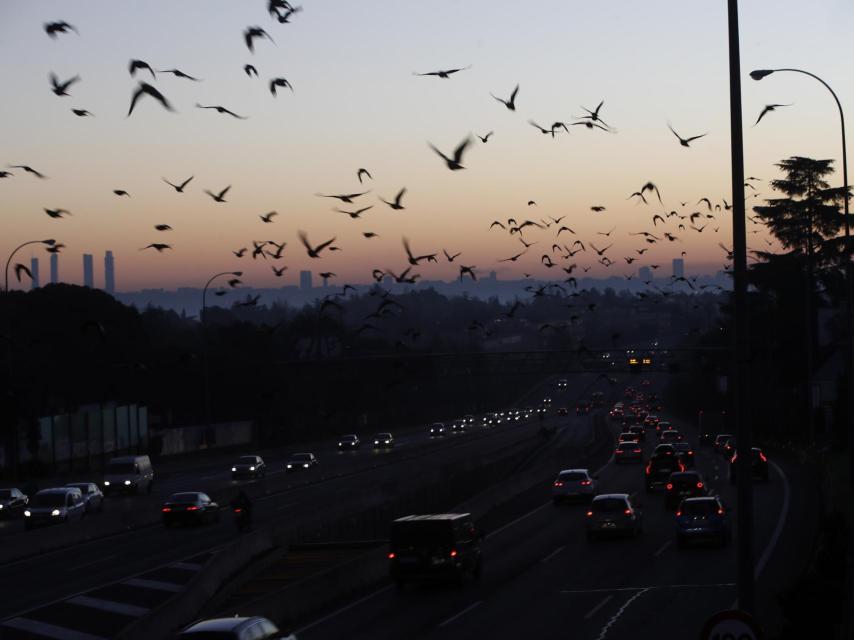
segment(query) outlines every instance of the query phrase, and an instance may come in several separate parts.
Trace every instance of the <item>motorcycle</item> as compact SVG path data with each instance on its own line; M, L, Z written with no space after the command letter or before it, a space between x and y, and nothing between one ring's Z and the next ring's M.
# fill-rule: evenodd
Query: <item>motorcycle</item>
M233 511L235 518L235 522L238 532L242 533L251 529L251 511L243 507L234 507Z

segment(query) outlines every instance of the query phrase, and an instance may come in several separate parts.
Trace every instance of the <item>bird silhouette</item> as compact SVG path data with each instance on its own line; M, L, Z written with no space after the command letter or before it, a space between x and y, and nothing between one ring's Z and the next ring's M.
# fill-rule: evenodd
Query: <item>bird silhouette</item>
M340 200L344 203L352 204L354 199L361 196L371 192L369 190L364 192L355 193L347 194L323 194L317 193L316 196L320 197L331 198Z
M303 10L301 6L294 7L292 6L285 9L281 13L277 12L276 17L280 24L290 24L290 17Z
M80 117L95 116L90 111L83 109L77 109L71 108L72 112L77 116Z
M13 173L8 171L0 170L0 179L10 177L14 175Z
M377 237L379 237L379 235L373 232L363 232L362 235L367 239L371 239Z
M271 265L271 268L276 277L282 277L284 273L287 269L289 267L285 266L281 267L282 268L278 268L274 265Z
M591 211L599 213L600 212L606 211L606 207L599 205L595 205L590 207Z
M597 235L600 235L608 237L616 230L616 227L614 227L608 232L597 232Z
M662 223L666 222L664 218L659 214L655 214L652 219L654 226L657 226L657 222L659 219Z
M193 180L194 176L187 179L182 183L178 185L172 183L168 180L166 178L162 178L164 182L172 187L179 193L183 193L185 188L189 183L189 182Z
M281 77L271 79L269 85L269 89L271 93L274 97L277 96L277 88L289 88L292 92L294 91L293 87L288 80L282 77Z
M663 204L661 196L658 187L652 182L649 181L643 185L641 189L641 193L645 193L646 191L650 191L655 193L660 203Z
M554 137L551 130L543 127L534 121L532 120L528 120L528 124L539 130L542 134L547 135L552 134L552 137Z
M440 78L447 79L453 74L457 73L461 71L470 69L471 65L462 68L458 68L445 70L441 70L432 72L420 73L414 72L413 75L418 76L434 76Z
M176 68L165 70L157 70L158 73L165 73L174 75L175 77L189 80L197 82L201 81L200 79L189 75L182 71Z
M335 241L335 237L314 247L310 245L307 235L304 231L298 231L298 236L305 248L309 257L315 259L320 258L321 251L329 247Z
M472 141L470 137L466 137L457 147L454 151L453 158L450 158L444 154L432 144L428 142L428 144L432 150L445 160L447 167L451 170L460 170L466 168L461 165L462 157L466 149L471 142Z
M17 263L14 266L14 270L16 278L19 283L21 282L21 277L22 273L27 275L32 281L33 277L32 273L29 268L23 264Z
M249 27L243 33L246 45L250 52L254 54L254 41L258 38L266 38L275 44L275 43L269 34L265 30L257 26Z
M27 165L9 165L9 168L21 169L27 173L29 173L40 179L47 179L47 176Z
M64 21L55 21L55 22L44 23L44 29L47 35L53 39L57 38L58 34L66 34L70 30L79 35L79 33L75 27Z
M604 104L604 100L602 100L593 111L583 106L580 107L589 114L576 119L588 119L594 122L599 122L606 127L611 127L599 116L599 112Z
M167 224L158 224L154 226L155 230L163 232L172 230L171 226Z
M251 77L253 76L258 77L258 73L257 68L250 64L245 64L243 68L247 76Z
M792 106L793 102L788 104L769 104L764 106L757 119L753 126L756 126L760 121L768 112L775 111L777 108L782 107Z
M152 86L144 82L140 82L139 85L132 95L131 101L127 117L131 115L139 99L144 95L148 95L160 102L162 107L169 111L174 111L171 105L162 93Z
M473 281L476 281L477 279L474 269L476 269L476 266L470 266L460 265L459 270L459 275L461 283L465 274L469 275Z
M516 109L515 101L519 90L519 85L517 84L515 88L511 94L509 99L505 100L490 93L491 96L496 100L502 103L508 110L515 111Z
M153 79L156 79L156 75L154 69L146 62L141 60L135 59L131 59L128 68L130 76L134 77L137 71L141 69L147 69L151 74Z
M363 176L367 176L369 179L373 180L372 176L368 170L364 168L359 168L357 172L357 179L359 180L360 184L363 182Z
M406 187L403 187L397 194L393 202L390 202L380 197L379 198L382 202L388 205L391 209L396 210L404 210L405 208L401 203L402 198L406 191Z
M122 196L131 197L129 193L125 190L121 189L116 189L112 192L117 196Z
M407 257L408 263L413 266L417 266L422 260L435 261L436 254L427 254L420 256L416 256L412 253L409 241L405 236L402 241Z
M348 211L335 208L335 212L343 213L347 215L352 219L356 219L360 218L361 214L373 208L373 205L353 211Z
M162 253L165 249L172 249L171 245L167 244L159 243L152 243L140 249L142 251L150 248L155 249L158 253Z
M494 227L497 226L501 228L506 230L506 229L505 225L501 222L496 220L491 223L491 224L489 228L490 230Z
M668 127L673 134L679 139L680 144L684 147L689 147L691 142L707 135L707 133L702 134L694 136L687 138L682 138L673 128L668 121Z
M583 120L575 122L571 123L572 126L582 125L589 129L597 128L610 133L610 129L595 122L588 120Z
M231 187L231 184L216 194L208 190L203 191L212 198L215 202L219 203L223 203L227 202L224 197Z
M571 234L576 235L577 235L575 231L570 228L566 226L561 226L558 230L556 236L558 236L564 231L570 232Z
M196 102L195 107L202 109L212 109L216 110L219 114L226 114L231 116L237 119L247 119L249 117L241 116L230 110L224 107L217 105L202 105Z
M247 250L248 250L245 246L237 251L232 251L232 252L237 258L241 258L245 255Z
M460 254L461 256L461 252L451 255L444 249L443 248L443 252L446 258L449 263L454 262L455 258L457 258Z
M52 92L59 97L71 95L66 92L72 85L81 79L79 74L64 82L60 82L57 76L52 72L49 77L52 87Z
M61 218L67 215L72 215L70 211L63 209L52 209L44 208L44 212L51 218Z
M588 243L591 247L600 257L603 256L606 251L614 245L612 244L611 244L602 249L601 250L595 247L592 243Z
M272 218L278 215L277 211L272 211L262 215L259 215L259 218L265 223L272 223Z
M481 140L482 143L487 143L489 139L493 134L495 132L491 131L484 135L486 136L480 136L478 133L477 137Z

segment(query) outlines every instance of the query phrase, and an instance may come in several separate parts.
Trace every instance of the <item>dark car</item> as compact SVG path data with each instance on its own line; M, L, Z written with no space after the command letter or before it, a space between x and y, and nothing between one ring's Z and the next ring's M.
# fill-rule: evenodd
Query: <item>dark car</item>
M719 454L723 454L723 448L726 442L734 438L733 434L719 434L715 436L713 444L714 451Z
M394 439L392 434L388 432L383 432L375 434L373 441L373 448L376 449L384 448L389 449L394 447Z
M430 438L444 437L445 433L445 425L442 423L433 423L429 428L429 434Z
M589 541L607 535L621 535L636 536L642 532L642 513L631 497L627 494L601 494L594 497L587 512L586 527L586 535Z
M30 500L24 511L25 528L29 530L37 526L64 523L81 519L85 514L85 501L80 490L75 487L60 487L39 490Z
M96 483L89 482L82 482L78 483L70 483L65 486L80 489L82 495L85 503L85 513L99 513L103 511L104 501L104 495Z
M695 465L695 452L689 443L682 441L671 443L675 453L686 468L693 468Z
M28 497L16 488L10 488L6 489L0 489L0 518L9 518L21 515L28 502Z
M645 440L645 429L642 425L634 424L628 427L628 432L636 436L640 442Z
M622 441L617 444L614 455L614 461L616 465L624 462L635 462L642 463L642 449L640 443L634 439L630 441Z
M666 484L671 473L685 470L684 464L679 459L671 445L664 444L657 446L653 454L649 459L645 467L645 486L647 493L657 486L662 486Z
M199 492L183 492L174 494L164 503L161 509L163 524L168 527L177 524L201 524L219 521L219 506L207 494Z
M665 508L669 510L674 510L684 498L699 497L707 495L708 491L702 475L696 471L683 471L672 473L668 479L665 488Z
M475 419L473 415L469 414L468 414L464 416L464 421L469 425L473 425Z
M576 415L585 415L589 414L592 408L592 404L587 401L579 401L576 406Z
M560 416L564 416L568 415L568 409L565 407L560 407L556 413Z
M293 453L285 465L285 469L287 473L308 470L312 467L318 464L318 460L313 453Z
M448 580L462 582L466 574L476 577L480 575L482 564L481 543L483 536L468 513L449 513L429 515L412 515L400 518L392 522L389 541L389 567L391 578L400 590L409 582L435 580Z
M230 618L221 618L198 621L185 629L179 634L178 638L188 638L192 640L296 640L295 635L281 631L269 620L262 617L232 617Z
M243 476L247 476L255 478L266 476L266 464L260 456L252 455L240 456L231 467L232 479Z
M687 543L699 540L711 540L719 542L721 546L725 546L730 539L730 524L728 515L717 496L706 496L683 499L677 509L676 514L677 544L684 547Z
M769 478L768 460L763 451L757 447L753 447L751 451L751 476L755 479L760 479L767 482ZM731 483L735 484L737 480L736 472L737 470L737 460L738 452L736 451L731 458L729 468L729 478Z
M339 450L355 450L360 448L361 444L360 440L356 434L349 434L345 435L342 435L337 442L337 446Z

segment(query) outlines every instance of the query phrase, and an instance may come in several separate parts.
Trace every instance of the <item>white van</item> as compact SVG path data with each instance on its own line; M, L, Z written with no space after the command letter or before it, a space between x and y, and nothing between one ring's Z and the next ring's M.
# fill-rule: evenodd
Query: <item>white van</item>
M110 460L104 472L103 490L105 494L126 491L138 493L144 490L150 494L154 476L149 456L144 455L130 456L117 457Z

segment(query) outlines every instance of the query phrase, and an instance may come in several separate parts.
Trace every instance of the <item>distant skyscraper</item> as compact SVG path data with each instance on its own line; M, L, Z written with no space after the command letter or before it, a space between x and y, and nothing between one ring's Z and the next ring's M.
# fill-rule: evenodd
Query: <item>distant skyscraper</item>
M322 286L323 288L327 288L328 284L328 280L329 276L325 275L321 275L322 281Z
M83 274L84 286L91 288L94 288L94 273L93 256L90 254L83 254Z
M36 256L31 259L31 265L30 270L32 275L31 282L31 289L37 289L40 285L40 281L39 260Z
M114 260L112 252L108 250L105 255L104 262L104 288L107 293L112 294L115 292L115 283Z
M300 271L300 280L299 278L300 285L300 289L304 291L310 291L312 288L312 272L309 270Z
M679 277L684 277L684 260L681 258L676 258L672 260L673 276L678 278Z
M58 253L52 253L50 256L50 282L53 284L59 284L59 272L58 257Z
M642 266L638 272L638 276L641 281L651 281L653 278L652 272L650 268L646 266Z

